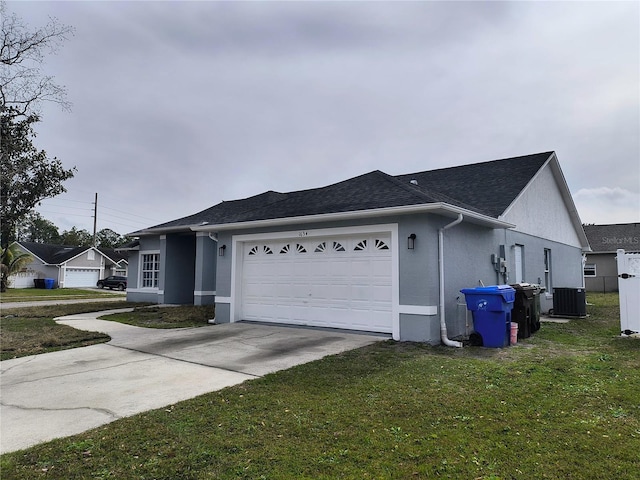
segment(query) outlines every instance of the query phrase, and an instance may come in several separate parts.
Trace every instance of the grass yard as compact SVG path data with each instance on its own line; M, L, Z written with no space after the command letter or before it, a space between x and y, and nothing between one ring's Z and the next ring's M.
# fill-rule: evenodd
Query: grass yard
M80 313L134 307L134 312L109 315L100 318L137 326L151 328L179 328L203 326L208 325L207 321L215 316L215 306L186 306L166 307L148 306L144 304L123 302L85 303L12 309L4 313L0 327L0 360L4 360L106 342L110 340L110 336L100 333L77 330L65 325L60 325L53 321L55 317Z
M95 344L109 341L110 337L102 333L77 330L65 325L60 325L52 321L54 317L72 314L131 307L131 303L124 302L85 303L66 305L40 306L12 309L4 312L0 324L0 361L8 359Z
M134 312L113 314L101 317L100 318L105 320L114 321L131 325L149 328L178 328L199 327L208 325L208 320L215 318L215 305L203 306L184 306L179 306L162 307L154 306L146 306L136 307Z
M316 361L171 406L127 418L74 437L58 440L0 457L2 480L47 478L66 479L368 479L447 478L458 479L639 479L640 465L640 340L620 337L616 294L588 296L590 318L563 324L544 323L541 330L515 347L500 349L430 347L419 344L387 342Z
M34 288L22 289L13 289L9 288L5 293L0 294L0 303L41 301L48 300L90 298L97 298L123 296L122 294L117 294L108 290L104 291L100 290L72 289L74 288L64 289L38 289Z

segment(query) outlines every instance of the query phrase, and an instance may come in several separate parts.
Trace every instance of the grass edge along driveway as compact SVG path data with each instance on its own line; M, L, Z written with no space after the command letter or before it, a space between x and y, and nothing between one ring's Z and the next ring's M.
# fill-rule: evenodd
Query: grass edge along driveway
M8 288L7 292L0 294L0 306L4 303L30 302L70 299L86 299L120 297L124 298L124 294L109 290L87 289L68 288L46 289L37 289L33 288L23 289L16 289Z
M136 326L151 328L182 328L208 326L208 320L215 316L215 306L185 306L165 307L121 301L89 304L84 303L48 306L41 305L8 310L4 312L0 328L0 359L5 360L107 342L111 339L103 333L80 330L55 322L53 318L74 314L128 308L133 308L134 312L106 315L100 318Z
M640 466L640 375L640 345L637 339L620 338L616 295L589 295L589 318L562 324L544 324L541 330L515 347L500 349L430 347L419 344L388 342L326 358L164 408L127 418L86 433L1 456L2 480L44 478L228 479L245 478L386 478L525 479L535 478L636 479Z

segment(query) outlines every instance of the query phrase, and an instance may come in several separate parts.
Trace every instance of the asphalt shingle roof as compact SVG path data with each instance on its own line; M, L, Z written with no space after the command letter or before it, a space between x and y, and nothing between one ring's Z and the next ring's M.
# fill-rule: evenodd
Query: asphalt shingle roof
M640 223L629 223L625 224L589 225L584 225L584 230L592 249L593 253L615 252L618 249L624 249L627 251L640 251Z
M195 214L149 228L148 231L208 224L220 224L324 214L433 203L445 203L463 208L495 218L502 214L531 180L554 152L545 152L536 154L442 169L392 176L378 170L327 186L313 189L282 193L270 191L245 199L223 202Z
M497 217L502 214L546 162L553 152L545 152L537 154L447 168L397 176L396 178L407 181L415 178L421 188L431 189L452 198L456 202L474 206L478 211L492 217Z
M32 242L19 242L22 246L41 259L49 264L58 264L70 259L88 249L88 247L76 247L55 245Z
M90 247L65 246L21 241L19 244L48 264L55 265L63 263L88 250ZM99 247L98 250L104 255L110 259L117 262L128 257L111 249Z

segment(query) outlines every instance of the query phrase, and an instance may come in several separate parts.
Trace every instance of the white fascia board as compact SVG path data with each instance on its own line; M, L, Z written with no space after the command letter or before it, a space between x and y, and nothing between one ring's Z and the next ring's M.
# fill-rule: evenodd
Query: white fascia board
M97 250L101 255L112 263L112 264L117 265L119 264L121 260L120 261L116 261L108 256L109 255L104 254L98 249L96 247L96 252Z
M165 234L169 233L184 232L191 232L192 228L199 225L181 225L183 226L178 226L162 228L155 228L153 227L129 233L124 236L133 237L148 236Z
M423 213L433 213L448 216L455 217L460 213L464 215L466 221L494 228L515 228L513 224L491 217L445 203L432 203L426 204L413 205L346 212L290 217L223 224L200 226L190 228L194 231L206 231L217 232L222 231L266 227L283 226L304 223L316 223L332 221L349 220L374 217Z

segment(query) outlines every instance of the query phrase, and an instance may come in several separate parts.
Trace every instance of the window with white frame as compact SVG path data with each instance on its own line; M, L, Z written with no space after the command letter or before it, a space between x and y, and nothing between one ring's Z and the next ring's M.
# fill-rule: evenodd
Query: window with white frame
M596 271L596 265L594 264L585 264L584 269L584 276L587 277L595 277L597 276Z
M545 285L547 293L552 293L552 287L551 283L552 279L551 274L551 249L544 249L544 269Z
M142 288L158 288L159 268L159 253L148 253L146 254L142 254L141 269L141 284Z

